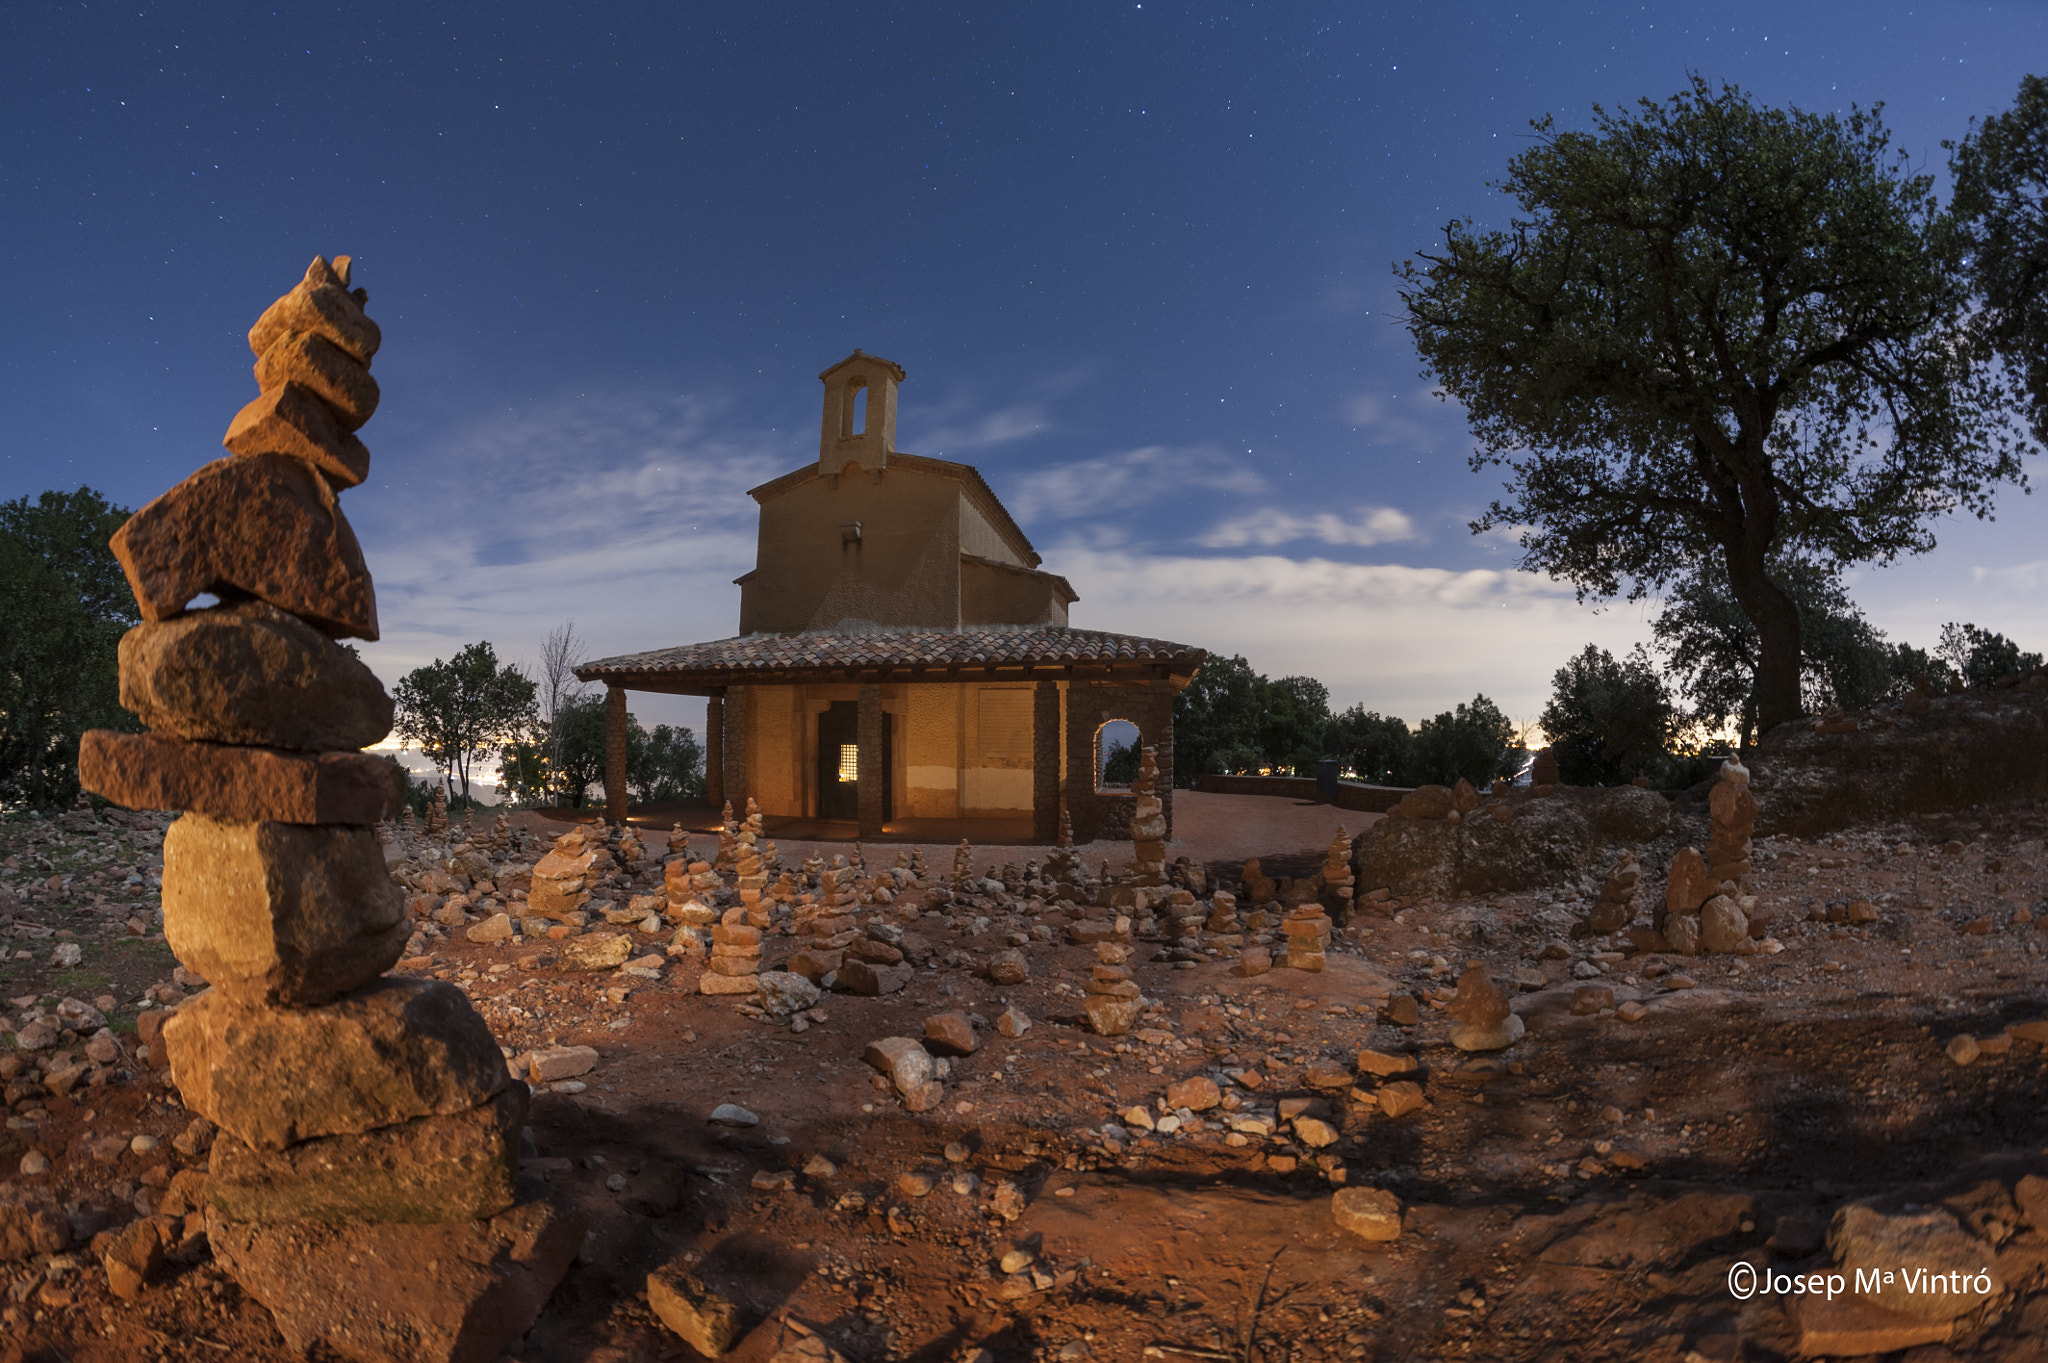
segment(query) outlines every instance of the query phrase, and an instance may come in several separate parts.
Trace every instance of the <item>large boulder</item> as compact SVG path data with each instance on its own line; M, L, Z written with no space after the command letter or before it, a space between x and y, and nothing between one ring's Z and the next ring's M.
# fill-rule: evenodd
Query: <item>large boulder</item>
M1512 892L1556 884L1605 867L1619 848L1638 849L1669 831L1671 809L1662 794L1631 786L1607 788L1559 788L1541 798L1519 795L1480 808L1455 821L1439 818L1388 818L1374 823L1356 840L1354 856L1358 887L1365 891L1383 888L1398 896L1409 897Z

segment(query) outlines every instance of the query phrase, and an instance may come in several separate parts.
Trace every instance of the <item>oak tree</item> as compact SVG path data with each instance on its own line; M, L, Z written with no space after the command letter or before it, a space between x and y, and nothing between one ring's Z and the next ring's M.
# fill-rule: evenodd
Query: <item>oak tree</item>
M2024 435L2012 424L2000 375L1962 340L1968 296L1962 232L1890 145L1877 109L1838 115L1759 107L1742 91L1697 80L1673 99L1616 112L1595 106L1590 131L1561 131L1547 118L1497 186L1519 209L1502 229L1452 221L1442 251L1400 265L1407 326L1442 394L1463 404L1478 442L1472 468L1506 467L1506 493L1471 528L1519 530L1525 567L1575 583L1582 597L1644 596L1714 555L1758 638L1757 711L1764 730L1801 715L1801 625L1796 603L1765 571L1772 558L1796 551L1827 566L1886 561L1933 547L1932 523L1951 511L1988 516L1997 483L2020 481Z

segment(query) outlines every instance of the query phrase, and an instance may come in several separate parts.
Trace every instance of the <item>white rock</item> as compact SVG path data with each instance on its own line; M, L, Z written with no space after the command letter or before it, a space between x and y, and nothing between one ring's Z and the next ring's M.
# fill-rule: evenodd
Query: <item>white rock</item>
M714 1108L708 1120L717 1124L751 1128L759 1123L758 1116L745 1108L735 1104L725 1103Z

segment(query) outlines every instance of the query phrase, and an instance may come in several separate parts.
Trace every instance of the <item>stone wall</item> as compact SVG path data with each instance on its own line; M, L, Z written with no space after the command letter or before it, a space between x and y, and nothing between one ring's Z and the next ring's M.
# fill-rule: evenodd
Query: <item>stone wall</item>
M1154 746L1158 765L1159 796L1167 822L1168 838L1172 838L1173 800L1173 685L1169 680L1118 684L1076 680L1067 689L1065 803L1077 842L1128 838L1135 796L1128 791L1097 791L1094 737L1104 723L1120 719L1137 725L1140 746Z

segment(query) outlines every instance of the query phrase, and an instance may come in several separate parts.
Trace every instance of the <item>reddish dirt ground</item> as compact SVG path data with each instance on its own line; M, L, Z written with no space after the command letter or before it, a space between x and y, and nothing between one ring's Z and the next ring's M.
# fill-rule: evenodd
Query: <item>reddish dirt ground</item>
M595 1046L601 1063L566 1090L535 1095L528 1177L589 1219L584 1253L511 1358L621 1362L696 1356L652 1317L642 1287L648 1269L679 1254L744 1306L751 1329L728 1358L756 1363L812 1333L853 1363L1055 1360L1620 1359L1677 1362L1791 1358L1802 1322L1790 1300L1732 1298L1725 1281L1736 1261L1795 1271L1827 1262L1816 1236L1843 1202L1892 1189L2005 1221L1998 1268L2008 1291L1913 1360L2042 1358L2048 1237L1999 1191L2038 1160L2044 1137L2042 1048L2006 1030L2041 1018L2048 817L2026 805L1758 846L1757 891L1778 909L1774 955L1685 959L1616 953L1566 935L1586 888L1405 906L1340 931L1327 972L1235 976L1228 966L1131 958L1151 1008L1128 1037L1097 1037L1066 1023L1096 956L1064 938L1069 915L1023 899L916 918L932 960L899 994L827 997L801 1034L695 992L696 966L674 963L657 980L560 972L544 942L480 947L451 931L411 968L461 983L512 1053L556 1043ZM188 1234L137 1301L115 1300L90 1248L8 1264L0 1360L290 1358L263 1309L211 1266L201 1234ZM111 1064L64 1095L12 1088L0 1173L63 1201L85 1236L163 1207L173 1172L206 1164L173 1148L189 1119L160 1072ZM150 830L59 838L6 824L17 886L51 882L37 858L75 867L73 881L17 900L0 990L23 1011L103 982L115 1028L134 1025L132 1001L171 973L159 940L118 927L136 904L105 872L146 860ZM1306 874L1342 812L1235 796L1208 811L1182 792L1175 848L1230 881L1242 856L1262 853L1268 874ZM860 1056L876 1036L922 1036L927 1016L956 1009L991 1019L1011 1005L1036 1022L1015 1040L985 1029L976 1053L956 1059L939 1109L907 1113ZM1467 961L1482 961L1517 998L1529 1034L1485 1063L1452 1050L1437 996ZM1229 1076L1237 1113L1212 1108L1169 1136L1123 1119L1133 1105L1159 1116L1167 1085L1196 1075ZM1338 1229L1329 1207L1336 1186L1389 1188L1406 1208L1399 1240L1369 1243ZM1359 1049L1415 1055L1426 1106L1388 1117ZM1334 1129L1333 1145L1228 1125L1284 1102ZM989 955L1036 924L1056 939L1027 945L1031 978L1000 989L977 973ZM1647 1006L1640 1022L1568 1011L1583 975ZM51 967L51 939L19 931L62 921L87 948L83 978ZM1381 1009L1397 988L1424 999L1418 1026L1389 1023ZM1854 928L1825 922L1828 906L1869 898L1878 921ZM1943 1052L1962 1033L1991 1043L1966 1067ZM756 1125L711 1125L718 1103L745 1106ZM1029 849L998 848L976 864L1028 861ZM1128 848L1095 846L1084 857L1126 862ZM1033 1262L1007 1275L997 1262L1016 1249ZM31 1151L51 1161L47 1173L19 1172Z

